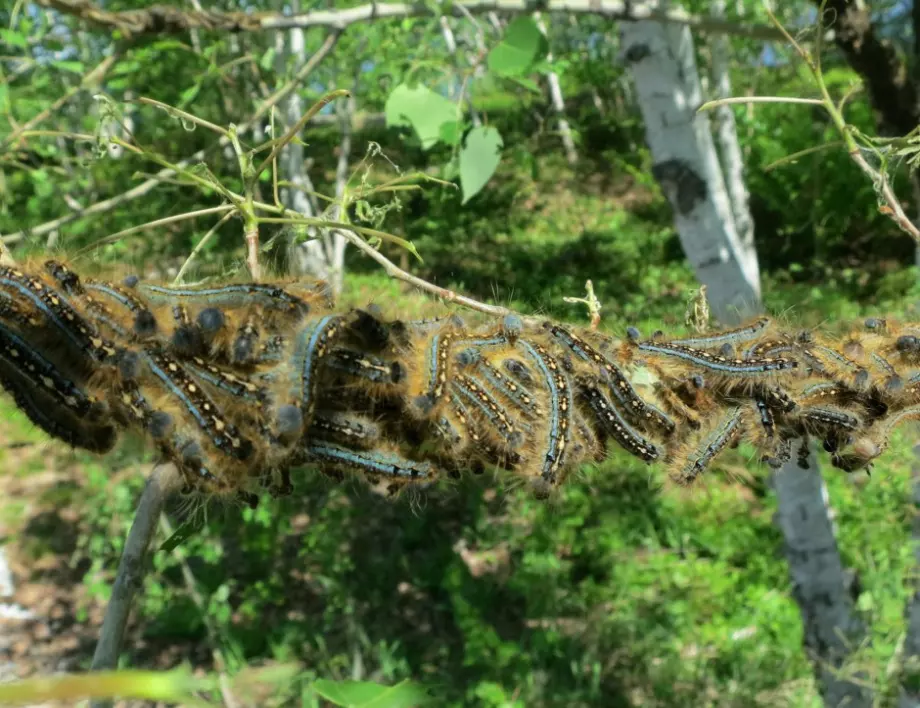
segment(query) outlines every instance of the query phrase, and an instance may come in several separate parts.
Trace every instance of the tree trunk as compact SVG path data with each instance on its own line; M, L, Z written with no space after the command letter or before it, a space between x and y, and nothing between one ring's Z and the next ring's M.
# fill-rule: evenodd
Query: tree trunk
M853 606L857 580L843 568L828 505L827 491L818 468L816 455L810 450L806 468L797 461L798 455L773 475L773 485L779 505L776 521L784 537L794 596L799 606L803 622L805 647L814 662L820 689L826 705L832 708L868 708L873 705L872 691L864 686L865 677L844 667L845 662L865 636L865 629Z
M750 259L759 269L754 238L754 224L749 205L749 195L745 185L743 157L739 142L733 106L723 105L716 109L717 131L723 173L731 204L735 227L746 259ZM729 69L730 65L730 56L728 40L724 37L713 37L711 45L712 67L715 99L732 97ZM711 13L718 19L723 19L725 11L725 0L714 0Z
M551 70L547 75L547 80L550 92L551 101L556 114L560 133L566 155L567 161L570 165L575 165L578 161L578 155L571 127L567 119L564 100L558 74ZM539 12L534 14L538 28L549 41L546 27ZM547 61L552 62L552 53L548 52Z
M653 172L674 210L675 223L682 245L699 281L707 285L713 314L724 324L735 323L762 309L758 263L743 247L735 229L730 203L712 138L708 116L696 113L701 101L701 91L690 32L687 27L648 21L620 23L621 52L630 72L645 125L647 141L654 161Z
M279 159L279 180L287 180L293 187L282 189L280 196L284 206L310 218L318 215L317 204L305 193L315 191L306 169L304 147L300 141L295 140L287 144L281 152ZM291 269L296 273L328 281L334 273L329 256L333 248L330 237L311 228L307 233L312 238L304 242L296 241L290 246ZM295 72L307 61L304 31L295 27L288 34L288 47L279 47L277 54L279 62L291 61ZM284 124L276 134L297 123L305 109L299 92L293 91L285 103L284 112ZM279 33L278 43L283 45L283 35ZM298 11L298 3L294 2L294 12Z

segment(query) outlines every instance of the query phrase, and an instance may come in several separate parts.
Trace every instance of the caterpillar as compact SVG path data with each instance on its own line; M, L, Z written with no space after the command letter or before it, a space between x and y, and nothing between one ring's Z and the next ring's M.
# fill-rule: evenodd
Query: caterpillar
M688 486L695 482L712 462L714 458L737 439L743 429L744 408L740 407L731 408L711 429L702 431L693 437L684 448L675 453L674 466L670 477L681 486Z

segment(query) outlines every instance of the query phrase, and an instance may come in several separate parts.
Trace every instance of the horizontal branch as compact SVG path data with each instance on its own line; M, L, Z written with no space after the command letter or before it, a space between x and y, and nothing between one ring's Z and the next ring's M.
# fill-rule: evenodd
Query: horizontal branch
M37 0L36 4L68 14L108 31L119 31L127 36L150 34L178 33L191 30L209 30L227 32L252 32L283 29L321 27L342 30L353 24L385 19L397 19L428 16L435 17L429 3L372 3L346 9L311 11L289 15L274 12L252 13L187 10L163 5L155 5L145 9L115 12L107 11L88 0ZM740 24L707 16L691 15L677 8L664 10L646 2L630 2L626 0L462 0L445 6L445 10L458 17L494 12L503 14L530 13L535 11L595 15L623 21L655 20L690 26L700 32L735 35L767 40L782 40L782 34L770 25Z

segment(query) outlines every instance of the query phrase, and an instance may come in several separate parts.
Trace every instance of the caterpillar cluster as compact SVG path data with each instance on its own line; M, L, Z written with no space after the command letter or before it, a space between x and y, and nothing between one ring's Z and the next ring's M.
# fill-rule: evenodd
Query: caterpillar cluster
M104 454L123 430L140 430L182 474L188 492L234 497L255 506L260 488L280 496L292 493L290 469L309 464L336 478L353 471L388 495L491 465L518 476L543 498L559 487L581 462L605 459L610 441L646 463L664 462L676 483L696 482L720 453L744 440L754 443L763 460L776 467L789 458L793 439L820 438L835 466L848 471L866 468L884 451L896 424L920 417L920 327L873 319L846 337L830 340L809 332L784 332L766 317L732 330L671 341L658 332L647 340L631 327L623 340L550 322L532 327L513 314L489 325L470 327L456 316L422 321L389 320L378 307L337 311L323 283L236 283L212 287L167 287L129 277L117 282L83 279L59 261L49 260L30 268L0 267L0 383L35 425L71 446ZM638 367L654 374L654 381L640 388L631 374Z

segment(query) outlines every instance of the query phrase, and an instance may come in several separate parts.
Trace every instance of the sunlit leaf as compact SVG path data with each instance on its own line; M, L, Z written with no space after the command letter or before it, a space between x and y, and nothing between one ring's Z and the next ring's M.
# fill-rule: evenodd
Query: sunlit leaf
M498 130L490 126L479 126L470 131L460 153L460 178L464 205L482 189L492 176L500 161L500 151L503 146L503 142Z
M501 42L488 53L488 68L498 75L507 77L524 75L531 72L535 64L548 54L548 42L534 20L527 16L520 16L510 23Z
M404 681L394 686L384 686L370 682L354 681L346 681L338 682L326 680L318 680L313 685L313 689L324 698L336 705L351 708L411 708L428 704L430 699L425 690L413 683Z
M412 127L420 138L423 149L429 149L441 139L442 126L449 122L457 122L457 106L444 97L423 86L410 87L404 83L395 88L387 99L385 110L387 126L405 126Z

